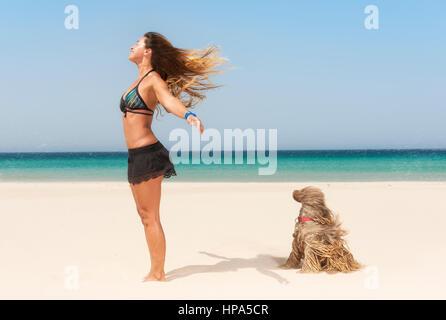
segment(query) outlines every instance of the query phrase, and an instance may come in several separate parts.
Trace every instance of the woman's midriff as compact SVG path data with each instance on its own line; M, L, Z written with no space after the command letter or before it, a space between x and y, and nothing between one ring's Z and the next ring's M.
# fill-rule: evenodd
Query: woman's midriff
M126 144L128 149L142 147L151 144L156 143L158 140L151 130L151 125L153 116L148 116L144 115L127 113L127 117L122 116L123 122L124 133Z

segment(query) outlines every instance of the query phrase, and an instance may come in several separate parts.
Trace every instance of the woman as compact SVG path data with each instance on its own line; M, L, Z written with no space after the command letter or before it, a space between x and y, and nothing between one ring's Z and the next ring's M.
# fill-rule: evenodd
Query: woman
M120 107L122 112L123 126L126 143L128 150L128 179L139 216L143 224L151 262L150 271L142 281L165 281L164 267L166 246L164 233L160 222L159 213L162 179L177 175L168 151L155 136L151 129L152 117L157 105L161 104L168 112L187 121L190 125L198 128L201 135L204 129L201 121L194 113L188 112L188 108L206 97L197 90L202 91L219 87L212 84L208 78L208 73L221 73L212 69L216 66L224 63L223 58L209 55L217 49L213 47L203 50L189 50L176 48L161 34L154 32L148 32L142 37L131 48L129 60L137 65L139 72L139 76L121 98ZM189 98L185 102L179 98L182 94Z

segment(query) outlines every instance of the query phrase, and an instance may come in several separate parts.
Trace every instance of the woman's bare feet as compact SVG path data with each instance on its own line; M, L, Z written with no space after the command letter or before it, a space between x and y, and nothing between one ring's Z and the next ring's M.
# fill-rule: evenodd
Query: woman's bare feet
M162 273L156 273L150 272L143 278L142 282L155 281L166 281L164 272Z

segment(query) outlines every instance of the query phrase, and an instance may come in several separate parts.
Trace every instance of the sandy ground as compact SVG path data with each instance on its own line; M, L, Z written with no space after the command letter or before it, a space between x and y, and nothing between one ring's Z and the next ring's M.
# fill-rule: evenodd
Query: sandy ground
M142 227L128 184L124 182L29 183L0 183L0 299L445 299L446 241L444 227L446 220L446 182L361 182L231 183L185 183L164 181L161 205L161 219L166 236L167 246L165 271L169 281L142 283L141 279L149 270L149 256ZM319 187L325 192L327 205L335 212L340 214L343 225L350 232L347 239L354 257L368 267L358 272L349 274L300 274L293 270L277 269L290 253L294 221L301 206L291 198L292 191L310 185Z

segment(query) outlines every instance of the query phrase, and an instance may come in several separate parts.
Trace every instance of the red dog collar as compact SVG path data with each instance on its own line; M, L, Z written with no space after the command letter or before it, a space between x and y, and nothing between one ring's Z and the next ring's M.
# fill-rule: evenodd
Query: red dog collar
M312 221L314 220L308 217L299 217L298 220L299 222L306 221Z

